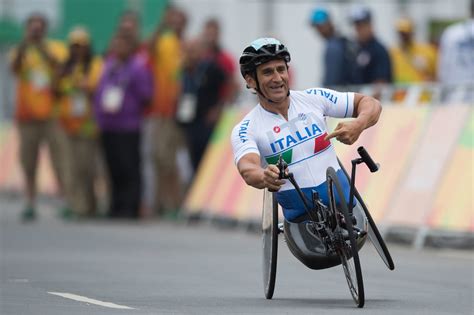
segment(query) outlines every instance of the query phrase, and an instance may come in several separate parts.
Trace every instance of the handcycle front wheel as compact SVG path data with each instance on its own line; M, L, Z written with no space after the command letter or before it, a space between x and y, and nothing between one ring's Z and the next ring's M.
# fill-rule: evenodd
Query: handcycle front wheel
M352 296L354 301L359 308L363 307L365 302L363 281L357 245L351 217L340 182L334 169L330 166L327 170L327 181L329 201L329 211L335 220L334 233L338 235L339 243L336 250L340 257L346 279ZM337 200L341 200L338 204Z
M264 292L266 299L271 299L273 296L276 278L278 242L278 204L273 193L265 189L263 198L262 225L262 230L263 252L262 259Z

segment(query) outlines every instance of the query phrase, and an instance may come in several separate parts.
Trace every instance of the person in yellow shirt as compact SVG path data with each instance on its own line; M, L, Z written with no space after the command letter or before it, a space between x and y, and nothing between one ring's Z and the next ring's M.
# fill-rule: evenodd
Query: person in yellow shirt
M150 43L150 53L154 78L154 94L152 104L147 114L154 122L154 137L153 152L156 169L156 192L154 206L156 212L161 215L174 215L179 208L184 190L177 163L178 152L184 142L182 132L175 119L181 88L182 62L182 45L183 35L187 22L187 17L183 10L169 5L164 15L163 21L158 27Z
M400 42L399 46L392 48L390 52L394 71L394 78L396 83L411 83L433 81L436 77L437 52L434 46L428 44L416 42L414 39L414 26L412 21L407 18L400 18L396 23L396 29L398 33Z
M69 47L69 59L60 67L57 90L59 98L60 114L60 121L66 133L66 152L67 171L69 171L69 183L68 201L74 216L83 217L90 217L96 215L96 196L94 188L94 184L97 166L97 127L94 120L91 100L102 71L102 60L98 57L94 57L91 46L89 33L84 28L77 26L68 35Z
M53 84L54 74L60 62L64 61L67 56L67 49L63 43L46 38L47 26L47 21L45 17L35 13L26 20L24 38L12 52L11 57L11 69L17 79L16 96L16 116L20 145L19 156L25 179L26 206L22 215L23 220L35 219L36 177L38 154L40 146L43 142L47 142L53 166L58 182L60 191L64 188L65 179L61 176L62 172L61 159L61 130L55 118L55 97L53 91Z

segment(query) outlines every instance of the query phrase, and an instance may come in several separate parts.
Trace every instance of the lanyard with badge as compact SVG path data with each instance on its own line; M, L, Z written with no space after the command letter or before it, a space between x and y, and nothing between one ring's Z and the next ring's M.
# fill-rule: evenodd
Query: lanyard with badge
M114 65L107 75L109 77L107 81L114 76L121 76L113 83L108 83L105 87L102 97L101 102L103 110L107 113L113 114L118 112L123 108L124 91L129 81L129 76L126 69L122 69L125 65L119 68L117 65ZM119 74L116 73L119 72Z
M82 117L87 114L88 108L88 103L89 101L87 93L81 89L75 88L72 92L70 96L71 102L71 115L74 117ZM84 79L85 75L82 70L77 68L73 76L73 81L79 81Z
M30 70L29 75L29 79L34 89L39 91L50 87L50 77L47 70L46 69L38 68L39 69L34 69Z
M185 76L184 81L184 92L181 96L177 108L176 119L181 123L189 123L195 119L197 111L197 97L198 91L203 82L204 77L206 72L209 65L207 64L199 64L196 70L196 74L193 73Z
M46 62L39 51L35 48L31 47L29 50L31 59L35 66L32 66L28 72L28 79L32 86L34 90L40 91L49 88L51 84L51 78L50 71Z

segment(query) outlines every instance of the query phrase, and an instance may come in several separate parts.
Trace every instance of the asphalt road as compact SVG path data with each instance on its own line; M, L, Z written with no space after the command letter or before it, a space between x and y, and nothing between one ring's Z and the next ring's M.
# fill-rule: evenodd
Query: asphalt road
M46 205L41 205L41 216L37 222L26 224L19 222L18 215L21 203L3 198L0 202L0 315L19 314L208 314L346 314L350 313L380 314L474 314L474 256L472 252L460 251L414 250L389 244L396 266L396 271L389 271L378 257L370 242L361 250L361 258L365 284L366 304L363 309L357 309L352 300L340 266L320 271L309 270L292 256L283 241L280 242L276 288L273 300L266 300L263 295L261 268L261 241L259 235L238 229L224 229L206 224L189 225L169 222L114 222L102 221L62 222L54 217L54 212Z

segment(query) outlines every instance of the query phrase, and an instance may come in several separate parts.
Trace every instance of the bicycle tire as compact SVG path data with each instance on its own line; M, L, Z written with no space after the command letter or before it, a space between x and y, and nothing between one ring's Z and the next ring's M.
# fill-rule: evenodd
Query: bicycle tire
M336 208L336 203L335 192L339 196L341 200L344 200L344 196L342 187L335 171L332 167L329 167L326 172L329 201L329 209L336 219L336 223L335 232L342 230L343 223L348 233L348 240L342 240L342 246L338 246L338 254L340 257L344 272L349 288L351 295L358 308L363 308L365 301L364 290L362 273L354 231L352 222L346 202L340 202ZM344 222L342 221L342 217L344 218Z
M265 189L263 199L262 224L262 230L263 252L262 258L263 276L264 292L266 299L272 299L274 291L276 279L278 243L278 204L273 193Z
M357 200L358 200L364 211L369 223L368 236L371 242L375 248L381 258L390 271L395 269L394 262L389 251L387 246L376 224L363 200L359 193L355 187L354 194ZM345 175L349 180L349 176L346 170L340 160L338 159L339 164Z

